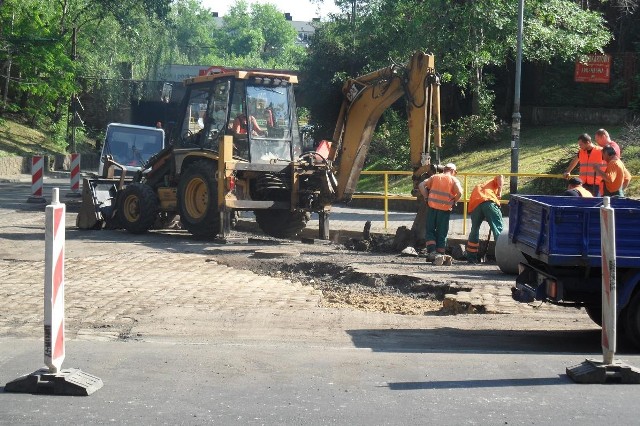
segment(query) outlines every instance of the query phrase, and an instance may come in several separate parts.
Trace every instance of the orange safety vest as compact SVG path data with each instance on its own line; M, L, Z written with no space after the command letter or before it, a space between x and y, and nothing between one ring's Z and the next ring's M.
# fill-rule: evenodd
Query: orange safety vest
M572 189L576 191L583 197L593 197L592 193L588 191L588 190L581 186L579 186Z
M581 149L578 154L580 167L579 168L579 175L584 184L589 185L599 185L602 179L600 175L596 175L595 170L598 166L603 171L606 165L602 157L602 149L599 147L594 147L590 152Z
M477 206L486 201L491 201L498 205L501 203L497 195L498 190L500 189L496 180L496 178L492 178L492 179L486 182L476 185L472 191L468 204L468 212L471 213Z
M431 185L429 189L428 202L429 207L437 210L448 211L453 207L453 200L456 194L457 194L455 181L453 176L446 174L437 174L430 178Z

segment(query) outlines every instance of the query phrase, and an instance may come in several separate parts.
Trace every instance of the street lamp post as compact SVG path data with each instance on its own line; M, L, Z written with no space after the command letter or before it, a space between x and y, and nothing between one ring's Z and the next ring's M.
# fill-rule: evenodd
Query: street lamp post
M519 0L518 21L517 48L514 98L514 102L512 118L511 162L511 173L518 173L519 150L520 128L521 119L520 108L520 96L521 74L522 52L523 22L524 0ZM518 179L517 176L512 175L510 179L510 194L517 194Z

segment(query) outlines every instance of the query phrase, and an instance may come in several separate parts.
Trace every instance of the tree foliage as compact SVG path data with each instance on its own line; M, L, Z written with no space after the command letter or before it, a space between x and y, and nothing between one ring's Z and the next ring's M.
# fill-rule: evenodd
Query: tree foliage
M472 96L472 114L493 114L492 106L487 110L482 105L482 91L491 90L486 72L493 68L506 68L514 61L516 49L517 19L518 0L370 0L356 2L355 20L353 13L339 16L319 29L314 38L304 67L306 91L317 94L320 81L339 81L344 73L354 76L387 66L391 59L405 61L416 49L436 54L436 67L444 79L460 89L460 93ZM611 37L605 26L605 21L600 13L583 9L573 0L527 0L524 21L524 61L550 61L554 58L575 59L576 55L601 51ZM311 109L312 115L327 124L333 122L326 113L336 96L326 96L327 102L315 97ZM346 12L350 2L344 1L341 5ZM331 91L337 94L337 82Z

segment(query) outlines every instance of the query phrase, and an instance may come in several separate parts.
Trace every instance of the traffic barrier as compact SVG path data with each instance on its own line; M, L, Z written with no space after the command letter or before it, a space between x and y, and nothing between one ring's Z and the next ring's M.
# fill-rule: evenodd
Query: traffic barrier
M81 193L79 192L80 180L80 169L81 155L77 153L71 153L71 168L70 181L71 191L65 195L68 197L81 197Z
M603 362L606 364L612 364L616 348L616 260L615 227L615 214L613 208L610 207L610 197L604 197L603 204L600 208L601 240L602 284L602 334L601 339L603 354Z
M65 242L65 218L66 208L65 204L59 202L59 189L54 187L52 195L52 204L45 207L45 268L44 291L44 359L47 368L43 368L7 383L4 388L6 392L29 393L43 393L59 395L87 396L104 386L101 379L75 368L62 370L61 367L65 357L64 316L64 264Z
M603 197L603 202L600 209L601 246L602 288L602 331L601 340L603 355L603 361L598 361L591 359L587 359L581 364L566 369L567 375L578 383L609 383L640 384L640 370L618 360L614 360L616 348L617 295L616 288L616 249L615 226L615 212L610 203L610 197Z
M44 166L44 156L33 156L32 159L31 173L32 177L32 194L27 200L28 203L46 203L46 199L42 195L43 188Z
M64 259L65 237L65 217L66 207L64 203L59 203L58 188L54 188L52 204L47 206L45 210L45 271L44 294L45 298L44 309L44 360L50 372L57 373L60 369L65 356L64 321Z

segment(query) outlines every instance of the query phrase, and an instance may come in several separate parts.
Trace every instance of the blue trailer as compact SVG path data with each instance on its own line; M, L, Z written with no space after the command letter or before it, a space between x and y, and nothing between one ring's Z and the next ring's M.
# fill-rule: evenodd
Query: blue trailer
M512 291L514 299L520 302L530 302L534 300L546 301L559 305L585 308L591 319L598 324L602 324L601 297L602 287L600 210L604 199L560 196L513 195L510 200L509 239L525 257L527 263L520 263L516 284ZM610 202L615 214L617 297L618 323L633 344L640 348L640 219L640 200L613 197Z

